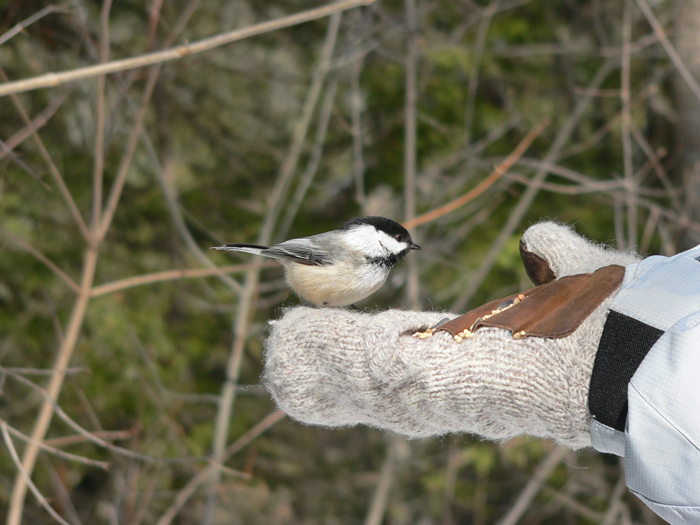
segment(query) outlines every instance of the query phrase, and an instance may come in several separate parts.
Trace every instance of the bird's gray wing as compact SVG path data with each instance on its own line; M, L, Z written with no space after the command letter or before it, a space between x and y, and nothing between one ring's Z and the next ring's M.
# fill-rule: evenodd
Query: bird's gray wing
M262 255L277 258L291 258L302 264L322 266L332 264L333 258L331 253L309 238L302 238L298 239L292 239L263 250Z

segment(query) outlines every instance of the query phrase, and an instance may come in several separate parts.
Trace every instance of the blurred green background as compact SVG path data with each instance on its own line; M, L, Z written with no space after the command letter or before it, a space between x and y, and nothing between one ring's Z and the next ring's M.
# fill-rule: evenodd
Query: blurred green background
M285 287L280 266L266 266L260 272L169 279L109 291L96 286L150 273L248 263L253 257L210 252L207 248L227 242L270 243L329 230L358 215L379 214L401 221L436 208L476 187L545 117L552 122L505 176L468 204L412 231L423 250L395 268L384 288L360 305L372 309L400 307L461 311L530 286L519 259L518 239L528 225L546 217L573 224L581 234L619 248L667 254L698 242L699 101L692 86L700 68L696 40L700 30L700 2L655 0L649 7L656 33L639 2L491 0L381 0L370 6L263 34L152 68L130 69L107 76L102 89L97 77L0 98L0 380L0 419L8 426L30 436L45 397L17 376L46 389L58 354L71 356L58 404L72 420L116 446L151 457L136 458L96 445L55 415L46 435L48 443L77 455L111 463L109 472L42 451L32 474L38 489L69 524L158 523L192 480L206 469L208 455L246 435L254 438L227 460L218 484L202 483L173 515L172 523L389 524L492 524L510 513L536 470L556 451L551 443L525 438L495 445L467 435L407 442L365 427L336 430L312 428L284 419L259 434L246 434L276 408L260 384L266 321L299 300ZM60 4L29 0L0 1L0 67L11 81L144 54L325 5L317 1L113 1L70 0ZM621 468L617 458L582 450L553 465L519 516L520 523L661 523L620 484ZM121 172L124 183L103 239L91 237L96 187L104 210ZM0 519L6 519L18 470L6 447L0 453ZM23 524L55 523L30 493L25 499ZM11 28L48 7L47 14L9 38ZM82 316L77 305L81 280L92 292ZM68 194L82 218L89 243L66 202ZM15 435L12 439L20 457L27 445ZM34 121L38 141L21 113ZM678 51L678 61L669 59L669 45ZM70 344L71 320L78 340Z

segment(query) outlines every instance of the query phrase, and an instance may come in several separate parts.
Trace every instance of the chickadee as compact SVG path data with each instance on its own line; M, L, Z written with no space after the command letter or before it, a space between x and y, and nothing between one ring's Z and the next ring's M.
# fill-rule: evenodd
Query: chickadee
M409 232L398 223L382 217L372 216L353 219L336 230L304 238L292 239L270 247L248 244L229 244L212 249L246 252L276 259L285 267L286 282L300 298L317 305L344 306L350 305L372 294L382 286L394 265L405 257L410 250L420 250L419 246L412 242Z

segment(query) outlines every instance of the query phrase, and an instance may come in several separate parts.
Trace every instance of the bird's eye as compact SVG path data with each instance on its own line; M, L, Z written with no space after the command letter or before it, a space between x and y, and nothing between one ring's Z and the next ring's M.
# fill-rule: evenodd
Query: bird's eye
M403 236L401 234L397 234L396 236L395 234L395 240L399 242L403 242Z

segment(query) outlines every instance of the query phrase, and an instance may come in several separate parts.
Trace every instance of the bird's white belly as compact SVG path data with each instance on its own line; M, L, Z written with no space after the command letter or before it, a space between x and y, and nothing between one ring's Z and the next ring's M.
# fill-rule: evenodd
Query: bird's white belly
M344 306L350 305L365 298L373 293L383 285L389 273L390 269L375 265L363 264L359 266L344 262L330 266L309 266L296 263L289 263L285 264L286 279L288 284L302 299L317 305Z

